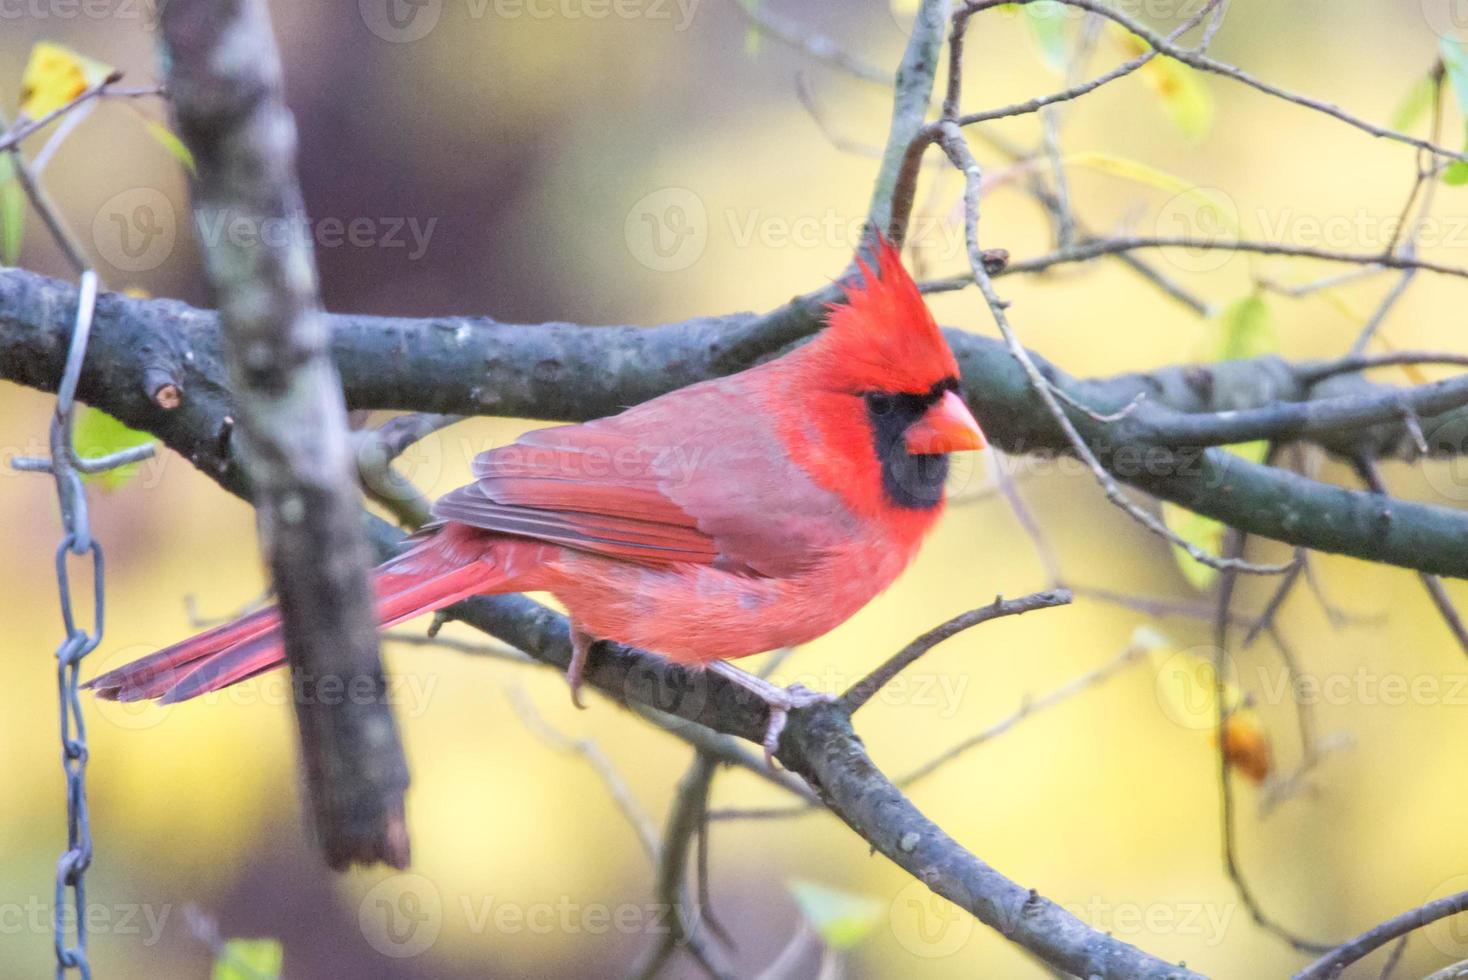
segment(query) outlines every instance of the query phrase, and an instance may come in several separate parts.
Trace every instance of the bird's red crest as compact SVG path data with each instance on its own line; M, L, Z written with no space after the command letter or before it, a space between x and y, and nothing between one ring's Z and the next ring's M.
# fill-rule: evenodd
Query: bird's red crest
M876 271L858 259L863 282L846 287L846 301L831 306L826 329L817 341L828 355L826 368L837 385L851 391L924 392L943 380L959 377L958 368L950 348L922 298L920 291L901 263L898 250L884 238L878 242Z

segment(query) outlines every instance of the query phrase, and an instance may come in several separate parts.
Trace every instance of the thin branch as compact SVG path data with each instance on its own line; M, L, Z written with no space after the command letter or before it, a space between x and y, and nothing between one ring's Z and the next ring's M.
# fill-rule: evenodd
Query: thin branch
M1037 112L1048 106L1073 100L1140 69L1160 54L1160 50L1154 47L1101 75L1082 83L1075 84L1063 90L1004 107L959 116L958 123L964 127L993 120ZM1176 41L1195 27L1211 12L1220 6L1221 0L1210 1L1165 37L1168 42Z
M1444 158L1468 162L1467 155L1397 131L1378 126L1344 111L1335 105L1297 94L1261 80L1239 68L1213 59L1204 54L1179 47L1132 17L1097 0L1057 0L1065 5L1088 11L1116 22L1156 50L1194 68L1226 77L1271 96L1321 113L1376 137L1403 143ZM1036 0L969 0L966 10L970 15L1012 2L1027 4Z
M889 89L893 86L894 80L892 74L869 64L848 52L831 38L787 20L769 9L769 5L758 0L734 0L733 4L755 30L794 49L815 60L827 64L856 78Z
M21 120L12 128L0 136L0 152L8 151L16 147L57 119L70 113L101 96L114 96L130 98L160 96L164 93L162 87L119 88L117 84L122 78L121 71L114 71L103 79L90 85L72 99L37 118Z
M1333 980L1348 966L1389 942L1439 920L1468 910L1468 890L1424 904L1391 918L1332 950L1295 975L1295 980Z
M1119 236L1080 241L1067 249L1059 249L1030 259L1011 261L1005 274L1032 274L1065 264L1085 262L1103 256L1144 249L1163 248L1230 251L1242 253L1317 259L1330 262L1355 264L1374 268L1415 269L1458 278L1468 278L1468 268L1448 265L1401 254L1385 256L1378 252L1356 253L1275 242L1228 238L1198 238L1182 236ZM928 284L931 290L963 288L973 280L967 275Z
M1468 366L1468 354L1458 354L1446 352L1410 350L1372 354L1354 353L1331 361L1301 364L1297 373L1304 384L1313 385L1327 378L1342 374L1352 374L1375 368L1408 365L1439 365Z
M1297 284L1282 283L1268 277L1258 276L1255 280L1257 285L1272 292L1295 299L1306 298L1320 292L1366 280L1385 271L1383 267L1373 264L1360 268L1347 270Z
M411 530L425 525L431 518L431 503L413 484L394 470L390 464L413 444L440 430L463 419L461 415L430 413L416 413L391 419L376 429L364 429L353 432L358 474L365 492L394 515L402 526Z
M1078 597L1118 606L1158 618L1177 617L1211 622L1217 613L1213 605L1202 600L1158 598L1154 597L1130 595L1103 588L1079 585L1069 582L1062 582L1063 586L1071 590ZM1229 625L1252 629L1258 622L1258 618L1230 610Z
M1177 446L1221 446L1257 440L1279 441L1314 437L1329 433L1356 430L1391 421L1401 423L1412 433L1413 417L1433 417L1468 406L1468 373L1459 377L1406 388L1372 393L1320 398L1306 402L1279 403L1241 411L1186 415L1175 413L1143 422L1148 440Z
M1006 468L1006 458L996 452L993 457L993 471L997 487L1006 500L1017 521L1033 545L1045 573L1047 585L1053 588L1059 585L1061 573L1057 556L1018 487Z
M590 766L607 788L617 808L632 828L650 861L659 862L661 854L657 832L651 820L639 804L625 780L607 755L593 739L571 737L556 729L539 713L523 687L513 684L507 692L513 706L526 728L552 748L579 756Z
M662 933L629 974L637 980L650 980L659 973L679 946L684 946L710 977L721 978L734 976L712 944L704 927L702 911L691 906L688 885L688 854L706 821L707 801L712 780L717 770L713 760L701 753L696 753L693 762L679 783L667 820L659 850L655 894L660 905L672 913L668 919L669 927Z
M1297 934L1266 913L1244 874L1237 850L1236 811L1231 774L1232 760L1227 750L1227 727L1234 711L1226 696L1228 661L1227 651L1229 615L1237 581L1237 571L1229 568L1220 574L1218 581L1217 610L1213 630L1213 693L1216 709L1215 738L1217 750L1220 815L1219 820L1224 869L1240 900L1259 927L1281 939L1296 950L1307 953L1316 953L1331 948ZM1232 529L1225 537L1225 554L1235 555L1243 552L1247 534Z
M1171 530L1159 519L1133 502L1106 470L1063 409L1055 395L1053 383L1044 376L1012 330L1004 311L1006 304L998 296L982 260L983 253L977 237L981 171L958 126L950 119L944 121L941 144L956 168L964 174L966 241L973 274L1010 353L1023 369L1033 388L1079 458L1086 463L1108 500L1122 509L1146 529L1181 548L1197 561L1215 568L1230 567L1257 574L1275 574L1289 566L1260 565L1236 559L1228 560L1211 555ZM967 22L961 12L955 15L950 58L950 65L961 64L963 30ZM949 97L945 102L945 111L955 112L961 75L959 67L950 67Z
M1037 697L1024 699L1016 711L979 732L966 738L909 772L898 780L898 786L908 789L967 752L1005 733L1029 717L1063 702L1098 685L1127 667L1145 658L1147 646L1133 642L1114 658L1088 672Z
M846 712L853 713L869 701L881 688L934 647L957 634L992 620L1071 603L1071 594L1066 589L1054 589L1010 600L997 596L992 604L967 611L952 618L914 639L886 661L848 689L838 702Z
M1419 572L1418 577L1447 628L1461 649L1468 655L1468 628L1440 579L1435 575ZM1377 465L1370 458L1360 457L1355 462L1355 468L1362 481L1372 492L1387 497L1388 492Z
M1418 272L1417 268L1407 268L1401 272L1393 286L1363 325L1351 348L1351 353L1358 354L1366 349L1389 314L1402 298ZM1410 246L1401 253L1407 259L1416 254Z

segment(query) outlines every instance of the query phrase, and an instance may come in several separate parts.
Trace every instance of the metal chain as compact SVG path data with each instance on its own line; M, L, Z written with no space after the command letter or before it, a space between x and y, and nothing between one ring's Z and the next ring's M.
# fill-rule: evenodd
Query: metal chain
M50 429L50 458L15 458L11 465L18 470L50 473L54 476L64 533L55 553L55 569L65 637L56 651L62 763L66 781L67 821L67 848L57 862L53 918L56 977L62 980L74 969L83 980L91 980L91 966L88 958L85 873L93 858L85 785L88 745L78 686L81 660L102 642L104 619L104 566L101 545L92 535L81 474L100 472L139 461L153 454L151 443L97 458L78 458L73 443L75 398L95 308L99 280L93 269L81 270L75 323ZM80 627L76 620L68 561L70 556L85 557L90 555L93 568L93 616L90 630Z

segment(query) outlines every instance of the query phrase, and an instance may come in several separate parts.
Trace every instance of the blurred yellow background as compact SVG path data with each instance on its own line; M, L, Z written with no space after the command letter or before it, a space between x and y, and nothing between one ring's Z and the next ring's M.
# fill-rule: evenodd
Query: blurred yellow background
M751 41L733 3L641 1L610 9L589 3L429 2L433 28L412 40L369 0L356 5L272 3L297 123L308 212L316 219L365 220L372 234L317 250L329 309L388 314L486 313L511 322L645 323L775 305L841 271L868 202L875 161L837 148L796 99L802 73L834 136L876 146L885 138L891 93L809 61L773 40ZM597 740L657 822L689 757L687 747L601 700L576 713L555 674L435 649L389 647L413 781L408 803L417 878L327 873L304 838L290 711L261 681L207 703L133 710L86 700L91 743L93 958L98 977L200 976L211 956L185 923L190 902L217 920L224 935L281 938L287 977L581 976L623 972L649 941L652 868L593 770L527 731L506 693L517 684L556 728ZM1220 869L1215 753L1208 735L1171 714L1146 661L967 754L913 790L916 803L979 857L1121 938L1216 977L1281 976L1305 962L1253 923ZM1468 665L1411 573L1323 557L1317 567L1330 595L1371 622L1337 630L1303 588L1279 620L1311 676L1335 685L1315 709L1319 731L1351 739L1309 776L1313 787L1260 816L1260 789L1239 778L1242 863L1268 912L1311 938L1340 940L1395 912L1465 886L1463 746L1468 735ZM1064 149L1135 160L1227 195L1247 235L1359 251L1379 249L1415 174L1412 151L1212 77L1216 119L1201 141L1183 138L1142 78L1127 78L1065 109ZM51 572L58 523L50 480L0 469L3 706L0 711L0 977L32 977L50 970L53 863L65 832L52 652L61 632ZM848 958L852 976L1040 977L1040 968L988 929L945 910L827 814L788 820L715 823L711 867L716 913L738 938L740 975L757 975L794 931L797 911L784 882L803 878L878 899L889 912ZM167 452L117 491L90 490L93 524L108 556L107 632L86 677L190 633L185 595L207 616L226 615L264 588L249 509ZM990 625L948 642L913 668L911 686L857 718L876 761L899 774L1121 651L1146 616L1083 598L1072 607ZM45 182L96 258L105 283L207 305L180 168L121 103L100 104L50 163ZM965 608L1045 586L1044 568L1001 497L985 494L992 453L957 468L955 506L907 576L852 621L784 664L777 678L839 690L920 631ZM1383 123L1435 57L1438 39L1419 2L1235 3L1214 52L1270 80ZM1211 327L1116 262L999 282L1027 344L1080 377L1144 369L1196 357ZM1011 461L1070 581L1156 598L1199 600L1166 547L1107 504L1087 476ZM148 3L81 8L40 0L6 15L0 38L0 90L10 114L31 43L50 38L124 70L135 85L156 78ZM971 30L966 109L996 107L1059 87L1016 17L992 12ZM1380 277L1308 299L1266 297L1282 353L1292 358L1339 354L1393 279ZM1165 234L1169 193L1076 165L1071 193L1092 228ZM885 68L897 65L905 16L866 0L777 8ZM1462 283L1421 275L1383 330L1394 348L1461 349ZM403 466L434 496L465 482L473 454L535 423L474 419L419 445ZM111 201L160 192L177 212L168 250L147 269L119 268ZM1235 257L1199 272L1151 257L1218 307L1249 294L1255 276L1300 283L1331 270L1320 263ZM1294 714L1274 650L1264 641L1237 656L1284 773L1299 759ZM923 275L962 269L959 180L934 168L921 186ZM1052 247L1044 215L1011 179L984 199L983 241L1024 258ZM51 397L0 385L0 455L42 451ZM1465 266L1468 190L1442 187L1435 206L1444 223L1423 256ZM1468 957L1468 935L1446 923L1413 938L1399 976ZM404 945L373 927L372 910L408 891L431 918L433 934ZM1401 495L1452 505L1453 470L1388 466L1387 479ZM713 806L773 806L785 800L748 772L717 777ZM994 328L976 293L935 298L939 320L987 334ZM61 257L32 217L21 265L61 276ZM1206 623L1172 618L1159 624L1179 650L1208 643ZM1442 678L1436 696L1385 697L1382 679ZM1257 612L1274 583L1245 581L1237 607ZM1037 116L999 126L1027 147L1038 142ZM388 245L386 229L416 221L427 241ZM659 249L641 225L650 210L670 218ZM1343 241L1309 242L1311 221L1349 230ZM666 204L679 204L695 238L680 240ZM1282 561L1286 548L1256 543L1253 555ZM1121 57L1103 42L1092 74ZM1350 483L1349 471L1327 462L1321 477ZM1450 107L1444 143L1462 124ZM976 141L986 166L1005 163ZM698 975L681 957L671 975Z

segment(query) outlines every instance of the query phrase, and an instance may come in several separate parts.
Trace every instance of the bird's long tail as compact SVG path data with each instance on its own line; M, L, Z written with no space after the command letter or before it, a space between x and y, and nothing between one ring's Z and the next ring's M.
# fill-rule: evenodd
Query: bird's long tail
M173 703L218 690L285 663L278 610L272 606L214 628L100 676L83 685L105 699L123 701L157 699L162 703ZM465 542L455 526L425 538L420 545L379 567L373 576L379 625L385 628L477 594L506 590L511 576L506 562L494 560L482 542Z

